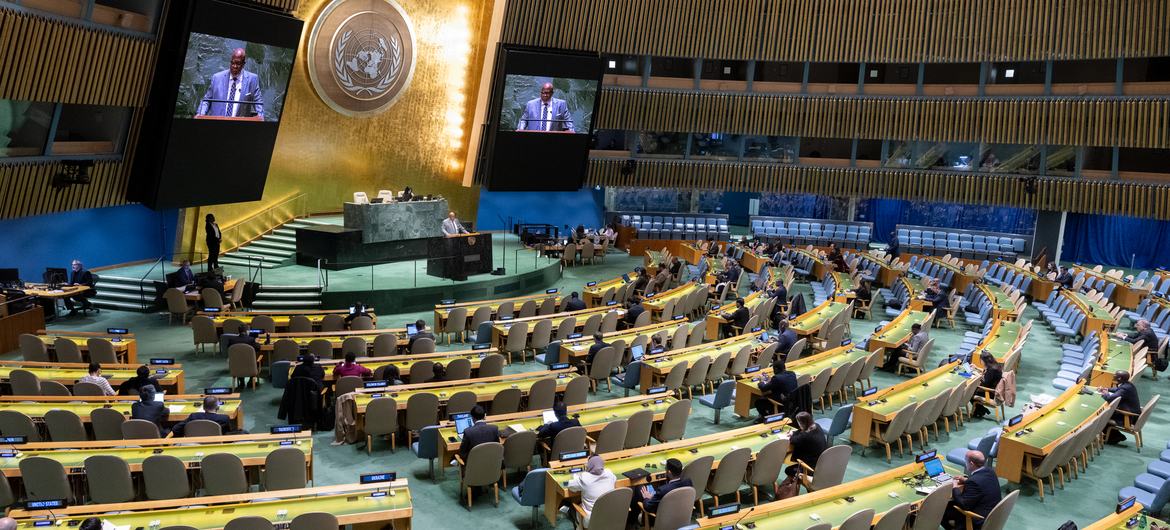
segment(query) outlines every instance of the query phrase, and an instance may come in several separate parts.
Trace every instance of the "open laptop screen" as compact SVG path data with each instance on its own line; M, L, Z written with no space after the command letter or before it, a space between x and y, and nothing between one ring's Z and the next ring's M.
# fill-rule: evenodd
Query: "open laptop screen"
M631 360L636 361L641 360L644 354L644 346L641 344L630 346Z
M927 460L924 464L926 472L928 476L933 477L942 474L944 471L942 461L936 458L935 459Z
M464 431L474 423L469 413L458 413L451 416L455 423L457 434L462 435Z

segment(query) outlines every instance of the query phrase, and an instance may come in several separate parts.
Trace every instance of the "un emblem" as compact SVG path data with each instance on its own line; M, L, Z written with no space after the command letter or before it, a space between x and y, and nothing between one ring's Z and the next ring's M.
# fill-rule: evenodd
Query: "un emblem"
M415 66L415 41L412 27L403 9L392 0L334 0L323 8L313 26L308 43L308 65L311 81L322 100L337 112L351 116L369 116L383 112L393 104L409 85Z

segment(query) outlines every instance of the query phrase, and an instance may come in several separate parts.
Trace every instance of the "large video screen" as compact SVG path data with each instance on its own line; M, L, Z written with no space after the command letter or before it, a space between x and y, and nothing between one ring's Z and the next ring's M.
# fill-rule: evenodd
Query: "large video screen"
M560 50L501 46L497 54L489 117L494 123L488 124L477 164L480 180L491 190L527 191L578 190L584 180L593 133L593 118L597 111L597 100L604 65L598 55Z
M156 209L190 207L257 200L261 199L304 23L288 15L257 7L217 0L171 0L160 37L158 60L133 168L129 198Z
M499 126L501 130L587 134L591 131L593 113L598 87L597 79L554 78L545 76L522 75L510 74L505 79Z
M296 50L220 36L192 32L189 39L175 109L175 117L201 119L237 118L241 121L256 121L279 122Z

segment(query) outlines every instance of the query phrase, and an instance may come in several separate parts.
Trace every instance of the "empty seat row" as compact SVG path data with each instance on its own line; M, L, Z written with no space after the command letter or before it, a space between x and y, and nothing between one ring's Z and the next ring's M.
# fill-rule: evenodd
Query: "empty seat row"
M953 279L954 270L945 266L938 262L925 259L918 259L918 256L911 256L907 269L911 274L923 277L928 277L938 279L943 288L949 288L950 284Z
M671 239L694 240L711 238L724 241L729 239L729 226L727 217L699 216L666 216L631 214L622 214L621 219L622 223L637 229L639 239Z
M997 262L990 265L987 272L984 276L984 281L988 282L1001 287L1007 287L1009 286L1018 291L1026 293L1029 291L1032 280L1031 276L1005 266L1001 263Z
M937 230L929 230L898 228L897 233L898 244L901 248L909 250L933 250L957 253L963 258L1012 256L1025 252L1026 240L1020 237L1010 237Z
M836 243L840 246L854 248L863 248L869 244L872 234L872 229L870 225L837 223L813 219L800 220L776 219L761 217L753 217L751 221L751 229L753 236L765 238L780 238L787 239L799 244L815 244L823 246L829 243Z

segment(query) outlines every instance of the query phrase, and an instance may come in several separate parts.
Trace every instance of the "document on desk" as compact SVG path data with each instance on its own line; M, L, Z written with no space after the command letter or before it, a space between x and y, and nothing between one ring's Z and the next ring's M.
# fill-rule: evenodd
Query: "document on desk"
M508 428L512 429L515 433L518 433L523 432L527 430L522 424L516 423L518 424L512 424L508 425Z
M184 405L168 405L168 409L170 413L173 413L177 414L183 412L184 408Z

